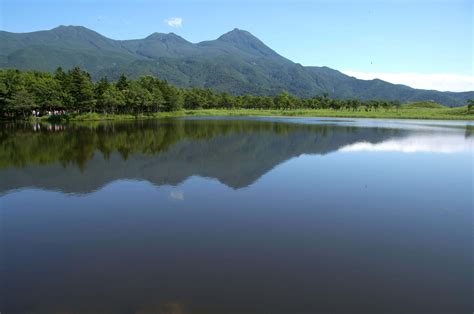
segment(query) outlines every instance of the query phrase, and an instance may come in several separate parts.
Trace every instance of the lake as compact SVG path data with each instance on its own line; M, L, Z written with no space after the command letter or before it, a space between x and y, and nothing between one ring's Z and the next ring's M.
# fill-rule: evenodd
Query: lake
M0 313L354 313L358 312L469 313L473 311L473 224L474 124L468 122L444 121L296 118L185 118L181 119L56 125L3 123L0 127Z

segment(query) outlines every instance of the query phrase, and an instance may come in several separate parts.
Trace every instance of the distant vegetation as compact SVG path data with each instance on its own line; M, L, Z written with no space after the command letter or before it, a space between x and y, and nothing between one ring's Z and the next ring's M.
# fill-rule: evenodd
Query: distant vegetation
M404 108L409 109L441 109L446 108L446 107L442 105L435 102L430 101L426 101L424 102L415 102L404 105Z
M300 98L284 92L273 97L249 95L234 96L228 93L219 93L209 89L185 89L176 87L152 76L145 76L133 81L122 75L117 82L112 83L105 77L93 83L89 73L76 67L68 71L58 68L54 74L34 71L24 72L16 70L0 70L0 115L6 118L27 118L32 115L63 119L80 117L101 118L96 114L107 115L127 115L131 117L146 116L155 116L159 113L181 112L183 110L193 111L189 114L196 114L196 110L224 109L229 110L254 109L272 111L277 115L307 115L309 110L313 110L313 114L324 116L402 117L413 117L413 110L428 110L432 113L450 113L456 115L452 117L448 115L440 118L462 118L473 112L472 106L453 109L448 108L432 102L421 102L404 105L397 101L373 100L363 101L356 99L331 99L325 94L307 98ZM426 118L437 118L430 115Z

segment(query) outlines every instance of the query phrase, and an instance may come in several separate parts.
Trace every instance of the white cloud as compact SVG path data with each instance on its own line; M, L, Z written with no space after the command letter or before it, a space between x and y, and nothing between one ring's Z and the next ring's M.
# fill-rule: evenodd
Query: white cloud
M361 79L368 80L377 78L395 84L403 84L414 88L425 89L430 89L442 91L452 91L456 92L465 91L474 91L474 76L451 74L432 73L434 74L414 73L409 72L405 73L368 72L363 72L347 70L348 71L340 71L345 74L351 76Z
M170 26L172 27L176 27L177 28L182 26L183 19L180 17L171 17L173 18L166 19L164 22Z

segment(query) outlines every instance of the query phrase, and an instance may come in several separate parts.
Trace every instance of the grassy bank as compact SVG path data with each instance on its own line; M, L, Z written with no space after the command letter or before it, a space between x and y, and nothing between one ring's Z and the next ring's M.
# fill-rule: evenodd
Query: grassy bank
M68 121L88 121L111 120L122 120L145 119L165 118L191 116L282 116L305 117L335 117L358 118L402 119L422 119L445 120L474 120L474 113L468 113L467 107L451 108L423 108L404 106L399 109L395 109L371 111L334 110L328 109L312 109L290 110L270 110L248 109L208 109L186 110L171 112L162 112L145 115L118 115L91 113L86 114L72 115L68 117Z

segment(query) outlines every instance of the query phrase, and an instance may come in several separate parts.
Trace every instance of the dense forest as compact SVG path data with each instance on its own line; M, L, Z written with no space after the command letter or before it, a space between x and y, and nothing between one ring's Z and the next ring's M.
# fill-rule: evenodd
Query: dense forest
M174 111L184 109L238 108L267 109L301 109L299 108L345 110L364 110L368 111L382 109L399 108L401 104L397 101L372 100L366 101L355 99L342 100L328 98L326 94L315 96L311 98L299 98L285 92L275 96L262 96L246 95L234 96L228 93L219 93L212 90L195 88L189 89L178 88L165 81L152 76L144 76L136 80L132 80L123 75L115 82L109 82L106 76L95 82L91 79L91 75L77 66L67 71L59 67L53 74L44 72L32 71L23 72L18 70L6 69L0 70L0 116L14 118L25 118L34 114L39 116L48 115L94 112L112 114L149 114L162 111Z

